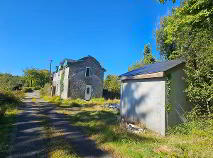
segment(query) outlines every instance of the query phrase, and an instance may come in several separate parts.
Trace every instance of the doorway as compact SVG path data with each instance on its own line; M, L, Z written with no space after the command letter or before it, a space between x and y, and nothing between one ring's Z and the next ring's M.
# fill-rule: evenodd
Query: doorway
M85 100L90 100L91 99L91 95L92 87L91 85L86 85L85 96Z

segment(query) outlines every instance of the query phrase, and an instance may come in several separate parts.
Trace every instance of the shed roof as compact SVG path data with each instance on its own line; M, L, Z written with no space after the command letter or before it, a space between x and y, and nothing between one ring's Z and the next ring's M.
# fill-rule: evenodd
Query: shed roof
M146 65L142 67L131 71L123 74L119 76L122 79L123 76L125 80L125 77L131 77L141 75L148 75L150 76L145 78L151 78L153 77L149 74L156 74L161 72L165 72L185 62L183 61L185 60L180 59L176 60L173 60L162 62Z

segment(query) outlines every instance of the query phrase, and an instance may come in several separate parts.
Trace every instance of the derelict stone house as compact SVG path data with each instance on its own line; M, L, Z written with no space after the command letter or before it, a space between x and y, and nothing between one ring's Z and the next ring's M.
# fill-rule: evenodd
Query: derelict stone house
M78 60L66 59L63 60L57 68L56 66L56 72L53 73L52 95L60 96L60 94L63 99L70 98L74 99L79 98L87 100L90 100L91 98L102 97L103 89L104 76L104 72L106 71L95 58L91 56L87 56Z
M120 76L121 82L121 112L121 116L125 119L132 122L138 121L144 123L146 127L163 135L165 135L167 129L177 124L185 121L184 115L186 111L191 109L190 105L187 101L186 96L184 91L185 87L183 66L184 68L184 62L180 60L173 60L164 62L147 65L138 69L128 72Z

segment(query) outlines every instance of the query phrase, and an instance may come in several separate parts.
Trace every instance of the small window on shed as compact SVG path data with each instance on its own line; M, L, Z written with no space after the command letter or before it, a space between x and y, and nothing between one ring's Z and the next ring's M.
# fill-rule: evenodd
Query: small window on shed
M89 77L90 75L90 68L88 66L86 69L86 77Z

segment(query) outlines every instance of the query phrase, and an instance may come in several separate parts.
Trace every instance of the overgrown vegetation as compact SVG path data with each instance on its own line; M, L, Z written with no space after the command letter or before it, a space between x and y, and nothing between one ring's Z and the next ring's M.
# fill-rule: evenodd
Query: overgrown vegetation
M34 87L25 87L22 89L24 93L29 93L33 92Z
M115 75L108 75L104 81L104 86L103 97L107 99L115 99L115 98L119 99L120 97L120 88L121 84L119 80L119 77Z
M0 118L3 117L4 117L5 112L9 109L11 109L11 107L15 107L10 105L19 105L21 104L21 100L24 96L24 93L21 91L14 91L14 92L6 90L0 89Z
M14 124L16 117L16 116L20 111L21 110L17 110L16 106L18 105L16 104L5 104L6 108L7 107L5 112L4 115L5 116L0 116L0 153L1 157L6 157L8 155L10 142L11 134L13 131L15 127L14 128Z
M62 158L76 158L78 157L74 152L71 145L63 138L62 137L64 134L64 132L59 131L61 130L56 130L53 126L52 128L50 121L48 120L48 116L44 115L42 115L42 124L45 130L45 136L49 141L46 142L47 144L46 148L48 156L48 157L53 158L57 158L61 157Z
M115 157L131 157L138 158L142 157L146 158L151 157L192 157L190 158L199 157L205 157L207 158L213 156L212 146L213 148L213 120L205 120L202 125L202 121L198 122L197 121L191 122L186 123L178 126L170 130L170 135L163 137L149 131L140 134L136 134L128 132L126 128L120 123L119 119L119 113L115 111L102 107L98 105L89 105L81 107L79 110L66 110L62 108L56 112L61 113L68 115L72 124L79 127L83 129L86 134L92 139L96 141L97 145L104 150L108 151Z
M164 17L161 21L160 27L156 32L156 36L158 48L162 56L169 60L171 59L184 58L185 60L185 70L186 76L185 80L187 84L186 92L189 100L193 106L199 108L199 114L203 115L212 113L213 99L213 46L213 24L213 0L186 0L182 2L180 7L173 9L171 15Z
M46 83L44 87L40 89L40 95L43 96L50 96L51 94L51 84L50 83Z
M0 89L0 155L3 157L7 155L8 154L9 146L10 135L14 127L13 123L15 122L15 117L19 111L18 109L17 111L17 106L21 104L21 99L22 99L24 95L21 91L17 91L13 92L8 90Z
M15 116L21 111L17 110L17 106L21 104L21 101L24 96L24 94L21 90L17 91L24 82L22 77L17 76L13 76L9 74L0 74L0 154L3 158L4 157L8 154L9 146L9 141L10 135L14 127L15 117Z
M60 97L58 96L52 96L54 97L47 96L42 97L47 101L58 105L61 107L81 107L86 106L99 105L103 105L109 103L113 104L118 103L121 101L116 99L110 100L106 100L103 98L94 98L89 101L87 101L80 99L60 99Z
M25 69L24 72L25 86L28 87L35 87L37 89L43 88L47 82L48 83L49 83L51 78L50 78L51 76L49 75L51 75L49 71L47 70L41 70L33 68L31 69Z
M10 74L4 74L0 73L0 89L8 90L6 91L12 90L16 88L21 88L24 83L25 82L23 77L18 76L14 76Z

